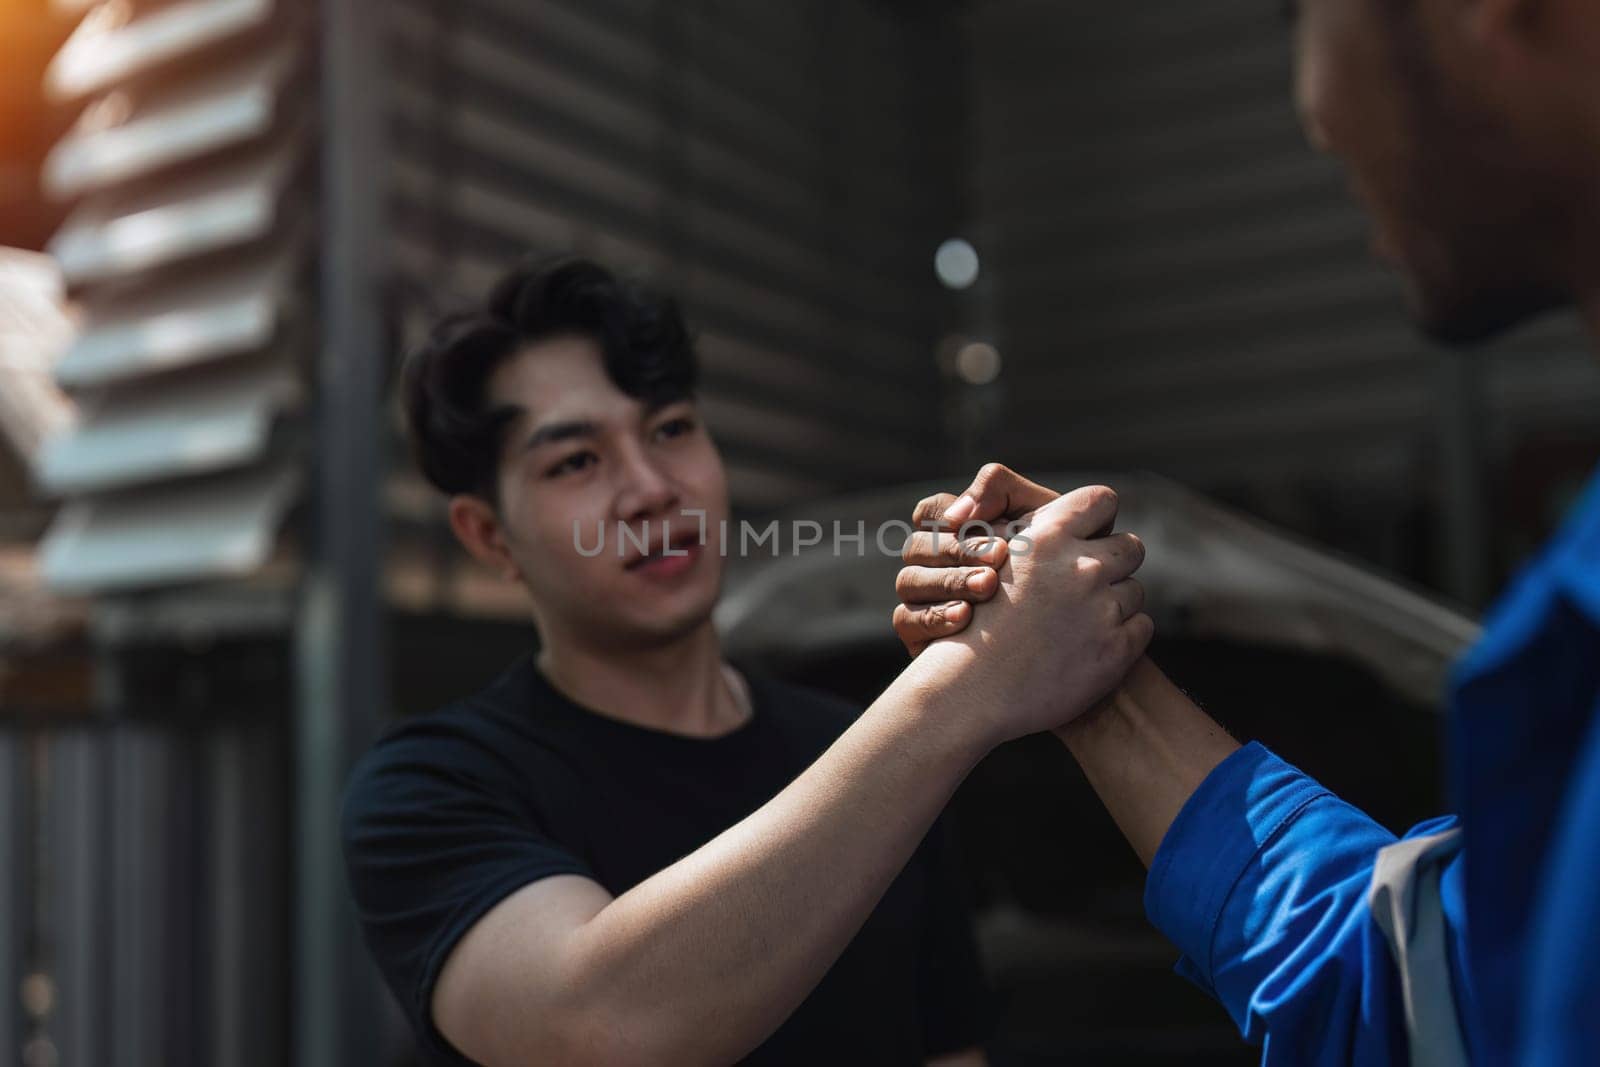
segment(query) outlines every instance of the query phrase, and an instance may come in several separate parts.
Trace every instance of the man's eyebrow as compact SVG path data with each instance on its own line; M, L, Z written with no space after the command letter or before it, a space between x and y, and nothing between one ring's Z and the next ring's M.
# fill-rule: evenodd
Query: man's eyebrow
M524 442L524 450L531 450L547 444L578 438L592 438L598 436L598 429L591 420L569 420L549 423L535 429Z

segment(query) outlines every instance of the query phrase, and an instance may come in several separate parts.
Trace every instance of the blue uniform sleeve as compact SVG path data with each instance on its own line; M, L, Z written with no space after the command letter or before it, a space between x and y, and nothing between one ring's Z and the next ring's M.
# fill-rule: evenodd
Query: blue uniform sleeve
M1258 744L1250 744L1218 766L1185 805L1164 839L1151 866L1144 902L1151 921L1183 951L1178 971L1220 1000L1247 1040L1263 1047L1263 1064L1404 1064L1409 1061L1398 975L1386 939L1369 912L1367 897L1377 852L1396 840L1394 835ZM1453 820L1433 820L1412 832L1431 833L1447 828ZM1446 921L1458 927L1459 910L1446 892ZM1459 940L1454 929L1447 940L1454 947Z
M1600 922L1600 817L1600 705L1597 701L1591 716L1589 735L1571 780L1572 784L1553 848L1552 860L1537 909L1530 995L1519 1063L1546 1065L1591 1065L1600 1061Z

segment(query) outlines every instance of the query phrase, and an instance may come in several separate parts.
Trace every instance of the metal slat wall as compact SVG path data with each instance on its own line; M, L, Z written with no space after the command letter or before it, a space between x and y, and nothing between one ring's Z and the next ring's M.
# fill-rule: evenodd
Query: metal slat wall
M456 299L479 297L495 273L524 253L572 250L651 277L682 297L701 339L708 419L727 457L736 505L758 509L845 487L902 479L917 473L931 452L936 291L929 267L933 246L954 215L959 130L947 119L960 85L951 75L950 46L936 19L895 15L861 0L815 0L754 8L726 0L400 0L389 12L393 256L404 291Z
M1159 0L1117 7L995 0L974 12L976 232L999 281L994 295L1011 391L999 452L1027 466L1149 467L1207 488L1249 493L1291 482L1361 483L1372 499L1405 499L1439 462L1440 361L1407 323L1398 283L1369 260L1366 221L1344 191L1341 173L1305 146L1291 105L1289 36L1271 6L1255 0ZM1600 381L1572 320L1544 323L1475 356L1486 388L1487 425L1470 428L1497 448L1538 421L1576 425L1600 407Z
M49 154L44 175L47 191L74 206L49 246L82 313L81 331L55 367L57 382L79 402L79 422L45 445L36 473L43 490L66 501L40 548L41 571L60 590L104 593L172 582L247 574L267 559L300 475L279 422L299 405L300 264L306 255L309 101L298 0L187 0L89 5L67 0L63 6L87 9L78 28L51 63L45 88L55 99L83 108L80 119Z

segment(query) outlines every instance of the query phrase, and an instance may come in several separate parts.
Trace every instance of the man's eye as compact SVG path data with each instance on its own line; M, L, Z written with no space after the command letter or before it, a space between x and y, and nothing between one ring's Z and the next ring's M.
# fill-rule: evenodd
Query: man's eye
M585 451L572 454L555 464L546 471L546 477L552 478L579 471L586 468L598 459L593 452Z
M693 418L685 416L669 420L657 428L657 435L662 438L667 439L684 436L694 431L696 424Z

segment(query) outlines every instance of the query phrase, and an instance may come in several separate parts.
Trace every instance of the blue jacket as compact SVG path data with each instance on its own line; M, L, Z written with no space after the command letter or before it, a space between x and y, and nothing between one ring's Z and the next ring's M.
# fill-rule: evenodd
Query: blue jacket
M1475 1064L1600 1064L1600 479L1598 475L1559 535L1520 575L1487 619L1484 635L1453 672L1449 713L1451 791L1460 814L1416 826L1407 837L1436 833L1460 822L1464 845L1439 876L1448 960L1465 1047ZM1267 1064L1405 1064L1409 1060L1396 965L1366 902L1376 853L1395 836L1256 743L1224 760L1187 802L1160 846L1149 873L1145 902L1150 918L1183 952L1178 971L1218 998Z

